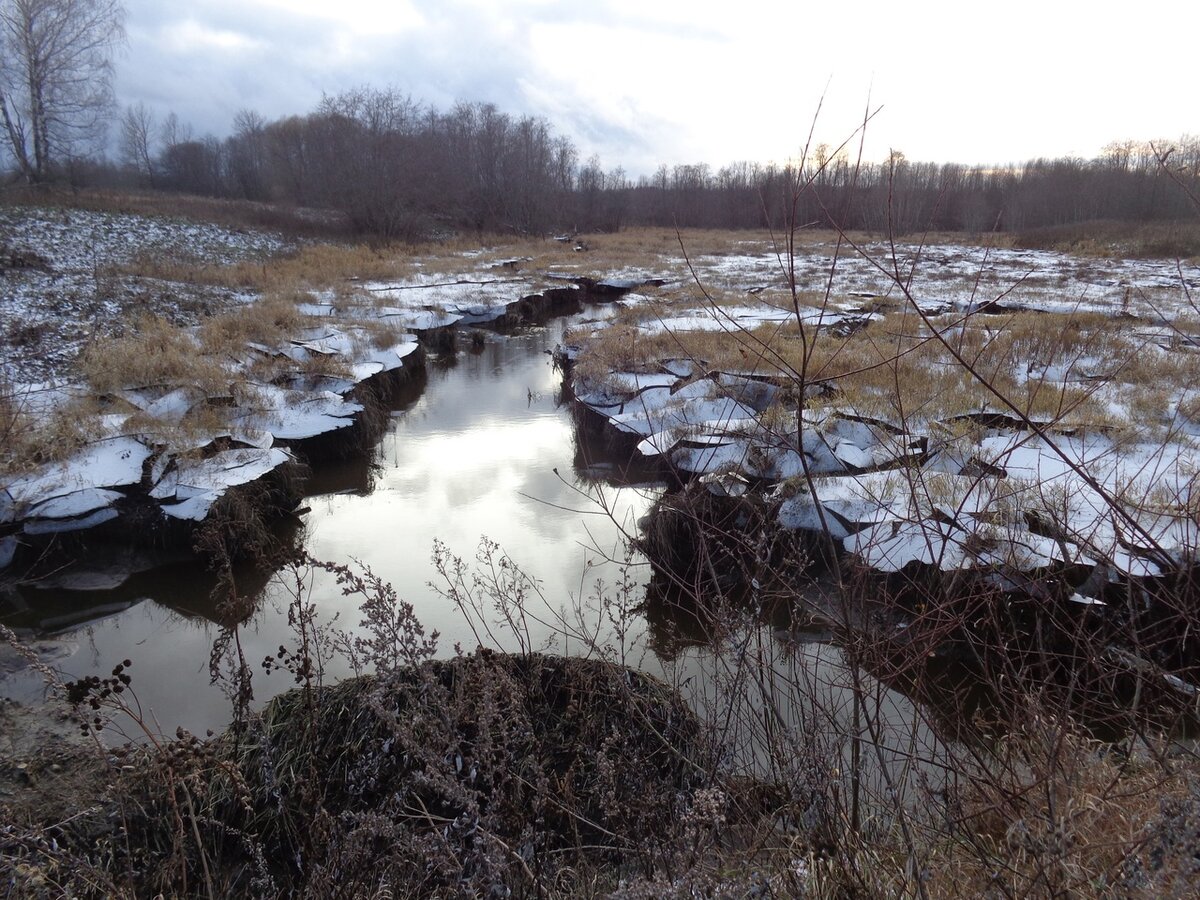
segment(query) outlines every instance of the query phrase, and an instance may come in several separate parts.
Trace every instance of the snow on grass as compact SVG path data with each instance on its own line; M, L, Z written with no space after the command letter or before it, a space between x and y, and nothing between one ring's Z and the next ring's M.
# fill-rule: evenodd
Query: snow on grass
M1195 560L1200 542L1193 488L1200 466L1196 400L1190 395L1200 371L1193 363L1196 322L1188 294L1200 288L1200 268L1150 260L1081 259L1060 253L953 246L865 246L865 255L847 247L835 262L828 245L802 247L795 261L799 322L777 257L751 252L675 259L674 268L696 273L693 285L644 293L619 316L573 335L578 397L618 429L644 435L638 450L683 472L799 485L780 506L780 522L789 528L825 531L870 567L894 572L913 562L946 569L1030 570L1065 561L1104 565L1131 577L1161 574L1165 564ZM673 399L688 380L665 384L664 356L690 352L701 370L760 372L787 389L784 361L795 360L801 334L818 349L811 365L833 394L805 396L804 429L797 431L795 405L688 411L687 398ZM1021 428L1019 417L980 386L934 339L911 311L909 296L928 315L947 315L944 335L1048 432L1046 441ZM844 323L863 331L830 334L818 328ZM784 335L773 350L760 343Z
M422 272L418 276L397 282L372 282L362 285L363 289L390 306L386 307L391 315L406 323L406 327L419 330L451 324L482 324L492 322L504 316L510 304L524 298L540 294L550 288L562 288L562 283L543 275L507 275L491 267L464 273Z
M128 316L141 312L158 314L178 324L196 324L204 318L252 299L235 290L117 274L119 268L145 256L220 265L269 257L291 249L293 245L278 235L262 232L234 230L214 225L129 214L27 207L0 207L0 246L38 264L5 270L0 281L0 376L15 384L28 384L66 376L84 344L119 327Z

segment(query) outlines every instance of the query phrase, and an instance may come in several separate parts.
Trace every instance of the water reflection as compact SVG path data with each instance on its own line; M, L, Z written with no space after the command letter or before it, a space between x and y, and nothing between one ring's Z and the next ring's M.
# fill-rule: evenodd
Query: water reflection
M561 374L552 367L550 353L570 322L561 319L550 326L484 337L482 345L428 361L426 377L391 396L387 431L373 454L320 462L307 486L303 516L280 536L299 541L317 558L340 562L361 560L413 604L426 627L440 631L446 653L457 643L471 650L474 637L460 615L428 584L437 577L429 558L435 537L469 560L485 534L539 579L541 600L531 637L537 643L569 649L556 620L577 621L576 607L592 592L596 579L614 582L625 531L631 533L653 498L653 491L602 485L611 519L587 498L601 487L577 473L581 457L568 408L561 401ZM55 587L14 589L0 600L2 621L34 634L57 633L70 656L57 662L68 678L105 673L119 660L130 657L137 698L169 733L178 724L200 733L228 722L230 706L221 690L208 682L209 655L221 618L214 575L195 563L177 562L136 573L115 588L82 592L63 580ZM234 573L238 594L255 600L255 611L239 630L243 652L253 665L288 641L287 608L299 583L318 605L322 622L353 630L359 612L325 573L268 572L243 566ZM40 679L28 670L0 679L0 694L28 702L42 695ZM258 703L291 685L290 675L257 671L253 682ZM346 675L345 665L332 661L327 676ZM103 579L92 578L91 588L103 587ZM120 568L105 560L112 577Z
M548 356L570 322L494 336L454 355L429 359L425 379L391 397L389 426L374 453L318 465L307 488L302 521L284 525L280 539L300 542L314 557L335 562L362 561L414 606L426 629L440 632L442 650L473 649L476 634L431 582L438 579L430 558L435 537L471 562L481 535L487 535L537 580L526 623L531 644L574 653L590 642L624 646L621 658L682 685L700 708L734 703L728 675L726 649L714 653L711 612L656 580L647 594L650 568L634 559L625 573L627 592L617 592L625 543L662 489L654 466L632 463L629 452L586 426L563 400L560 374ZM19 588L2 609L6 621L38 633L56 632L72 654L58 663L69 678L106 673L119 659L130 658L137 699L168 734L179 724L199 734L227 723L231 704L209 677L209 653L224 621L214 575L195 563L178 562L137 573L115 589L82 592L61 581L57 588ZM312 597L324 624L353 630L360 611L324 571L267 571L241 566L234 573L238 595L254 600L254 612L239 628L240 649L253 666L292 639L287 623L288 604L298 595ZM847 709L847 667L838 647L808 641L818 636L792 615L796 595L778 592L766 603L761 596L727 598L755 624L749 631L789 681L828 693L829 709ZM872 680L879 709L899 725L919 719L912 703L881 680ZM24 671L0 681L0 694L35 701L43 688L35 673ZM293 685L289 673L255 671L253 686L258 703ZM334 658L325 665L328 679L349 674L348 662ZM789 717L805 728L804 696L798 693ZM736 697L739 710L754 711L763 697ZM518 645L513 635L500 633L501 644ZM746 732L747 753L757 738Z

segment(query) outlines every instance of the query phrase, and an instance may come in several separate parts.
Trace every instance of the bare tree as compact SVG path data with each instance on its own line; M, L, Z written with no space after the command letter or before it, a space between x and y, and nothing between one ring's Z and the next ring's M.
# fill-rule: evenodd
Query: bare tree
M264 200L267 195L267 141L266 134L267 122L258 112L244 108L236 114L234 121L234 132L227 142L228 164L235 189L242 197L252 200Z
M12 155L25 178L31 182L46 181L55 162L97 142L113 105L112 76L112 51L124 39L124 9L119 0L0 0L0 109Z
M165 152L180 144L192 141L192 130L189 124L182 123L175 112L169 112L160 129L160 136Z
M123 160L137 172L139 176L146 179L151 188L155 186L154 169L151 150L155 125L153 113L142 103L127 106L120 123L121 133L121 151Z

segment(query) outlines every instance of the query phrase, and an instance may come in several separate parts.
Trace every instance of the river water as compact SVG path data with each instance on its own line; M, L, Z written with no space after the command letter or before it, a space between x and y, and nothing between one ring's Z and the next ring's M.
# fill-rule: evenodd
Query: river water
M574 321L601 313L594 309L509 335L485 333L483 346L428 360L425 376L404 387L393 400L389 427L375 451L346 461L318 464L308 484L298 537L313 557L338 563L360 562L396 589L428 630L440 632L440 654L474 650L488 624L487 645L582 653L590 642L616 648L615 657L680 685L697 708L725 721L763 722L764 671L773 683L771 701L800 732L848 734L846 724L811 720L814 709L840 720L857 714L848 700L856 687L837 647L821 639L781 642L770 625L740 636L748 645L713 653L655 606L649 621L633 610L644 595L650 569L638 556L626 561L626 540L661 491L587 443L576 429L549 353ZM172 734L178 725L200 735L230 722L232 705L223 688L210 680L210 651L220 631L214 576L193 562L182 561L134 576L115 589L80 591L79 573L63 572L56 587L23 587L8 598L5 621L47 641L43 648L67 679L106 674L122 659L132 660L133 688L145 720L155 731ZM255 610L237 634L252 669L254 701L258 705L295 683L288 671L264 671L262 659L295 641L287 608L298 593L315 605L320 623L354 633L360 618L355 600L345 597L327 572L265 571L238 569L238 592L255 598ZM487 572L475 560L483 536L535 579L518 637L487 610L474 629L434 585L440 579L431 558L435 538L468 564L468 573ZM921 715L904 696L867 678L875 713L899 746L931 741ZM28 669L0 676L0 696L36 703L45 691L40 675ZM763 756L753 729L742 727L735 754L744 761ZM352 672L343 656L327 660L323 677L334 680ZM142 738L130 720L117 718L109 738Z
M550 353L572 320L563 318L511 335L485 333L483 346L428 360L426 374L394 397L389 427L372 455L316 465L303 505L301 540L315 558L339 563L362 562L412 604L427 630L438 630L443 652L476 647L476 636L458 610L429 584L439 579L431 558L434 538L472 566L482 537L487 537L535 580L545 603L534 599L529 613L547 624L562 610L572 622L600 579L610 584L621 575L615 560L623 557L622 531L631 532L652 501L659 487L616 487L592 480L592 462L576 443L569 409L561 400L562 375L552 365ZM51 657L67 678L105 673L128 657L138 701L168 733L181 726L198 733L224 725L231 715L223 690L209 683L209 653L219 630L213 576L195 564L183 561L136 576L114 590L68 590L81 582L79 573L61 573L51 587L22 587L7 603L5 622L54 639ZM264 573L240 571L239 591L257 595L256 611L239 633L246 656L254 665L292 639L286 612L296 586L295 572ZM344 597L328 575L310 572L303 586L323 622L352 632L360 619L355 603ZM41 678L26 670L0 680L0 694L34 703L42 694ZM570 643L552 625L527 621L531 644L571 652ZM267 674L259 669L253 683L259 702L293 684L288 673ZM334 658L325 673L329 678L347 674L347 665ZM645 565L634 565L629 577L641 584L648 576ZM510 633L495 633L506 650L518 646Z

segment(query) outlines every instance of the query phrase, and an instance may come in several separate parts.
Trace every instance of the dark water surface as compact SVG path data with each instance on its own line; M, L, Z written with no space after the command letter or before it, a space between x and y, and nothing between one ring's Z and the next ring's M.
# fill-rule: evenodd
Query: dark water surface
M620 573L605 557L622 555L621 529L632 530L651 503L656 488L598 487L575 470L583 465L568 409L560 400L562 378L548 356L571 320L563 319L510 336L489 334L482 348L428 361L426 381L397 399L388 430L372 457L319 465L308 486L301 540L315 558L341 563L361 560L413 605L426 629L440 631L442 652L475 648L476 638L456 608L428 585L438 577L430 558L435 537L472 565L482 535L488 537L535 579L546 602L533 601L530 612L548 622L561 607L574 620L577 601L592 594L597 577L611 583ZM118 662L128 657L138 700L169 733L179 724L198 734L229 722L230 703L209 678L209 652L218 633L214 577L193 563L181 562L138 575L112 591L23 587L5 621L61 641L57 664L68 678L107 673ZM286 610L296 585L294 573L239 572L239 591L259 597L255 614L240 630L245 657L255 666L254 687L258 703L293 684L288 673L265 674L258 663L291 639ZM325 573L315 573L304 583L323 620L346 630L356 628L360 613ZM42 696L41 678L27 670L0 679L0 694L31 703ZM538 647L554 637L555 628L530 621L529 637ZM615 515L607 516L587 497L601 488ZM348 673L347 664L334 659L325 672L331 678ZM504 646L517 647L510 634L496 632ZM649 574L639 566L632 576L643 581ZM560 636L554 647L571 651ZM64 572L67 585L77 576Z
M580 633L615 650L613 656L679 685L694 706L729 731L730 763L754 765L764 756L757 724L780 717L798 734L845 733L854 711L849 701L855 686L839 648L820 635L781 642L769 623L736 639L749 643L713 653L689 611L650 604L618 632L599 600L601 594L631 610L643 599L650 571L639 559L627 570L629 590L623 597L612 588L620 580L625 541L662 489L581 438L560 395L562 378L548 356L573 319L559 319L547 326L509 335L488 334L482 348L427 362L427 376L396 397L389 429L372 455L316 466L297 535L314 558L340 563L361 561L411 603L426 629L440 632L440 653L475 649L477 636L454 605L429 584L438 577L430 557L435 537L473 567L481 536L487 536L537 581L520 638L496 626L485 643L513 650L523 645L569 653L586 652ZM53 636L54 663L69 678L108 673L122 659L132 659L133 688L151 726L170 735L179 725L199 734L228 724L232 707L221 687L210 683L209 652L220 633L214 576L194 563L182 562L145 572L110 590L20 589L5 620L36 635ZM240 645L252 669L256 705L293 686L291 673L263 671L263 657L295 642L286 611L297 590L316 604L321 622L353 631L361 614L326 572L240 570L238 592L256 598L256 611L239 630ZM898 748L934 742L911 701L864 674L879 724ZM25 669L0 678L0 694L35 703L44 693L40 676ZM325 664L326 680L351 674L349 664L339 655ZM763 697L771 695L772 714L764 716ZM835 758L847 749L839 745L826 748Z

